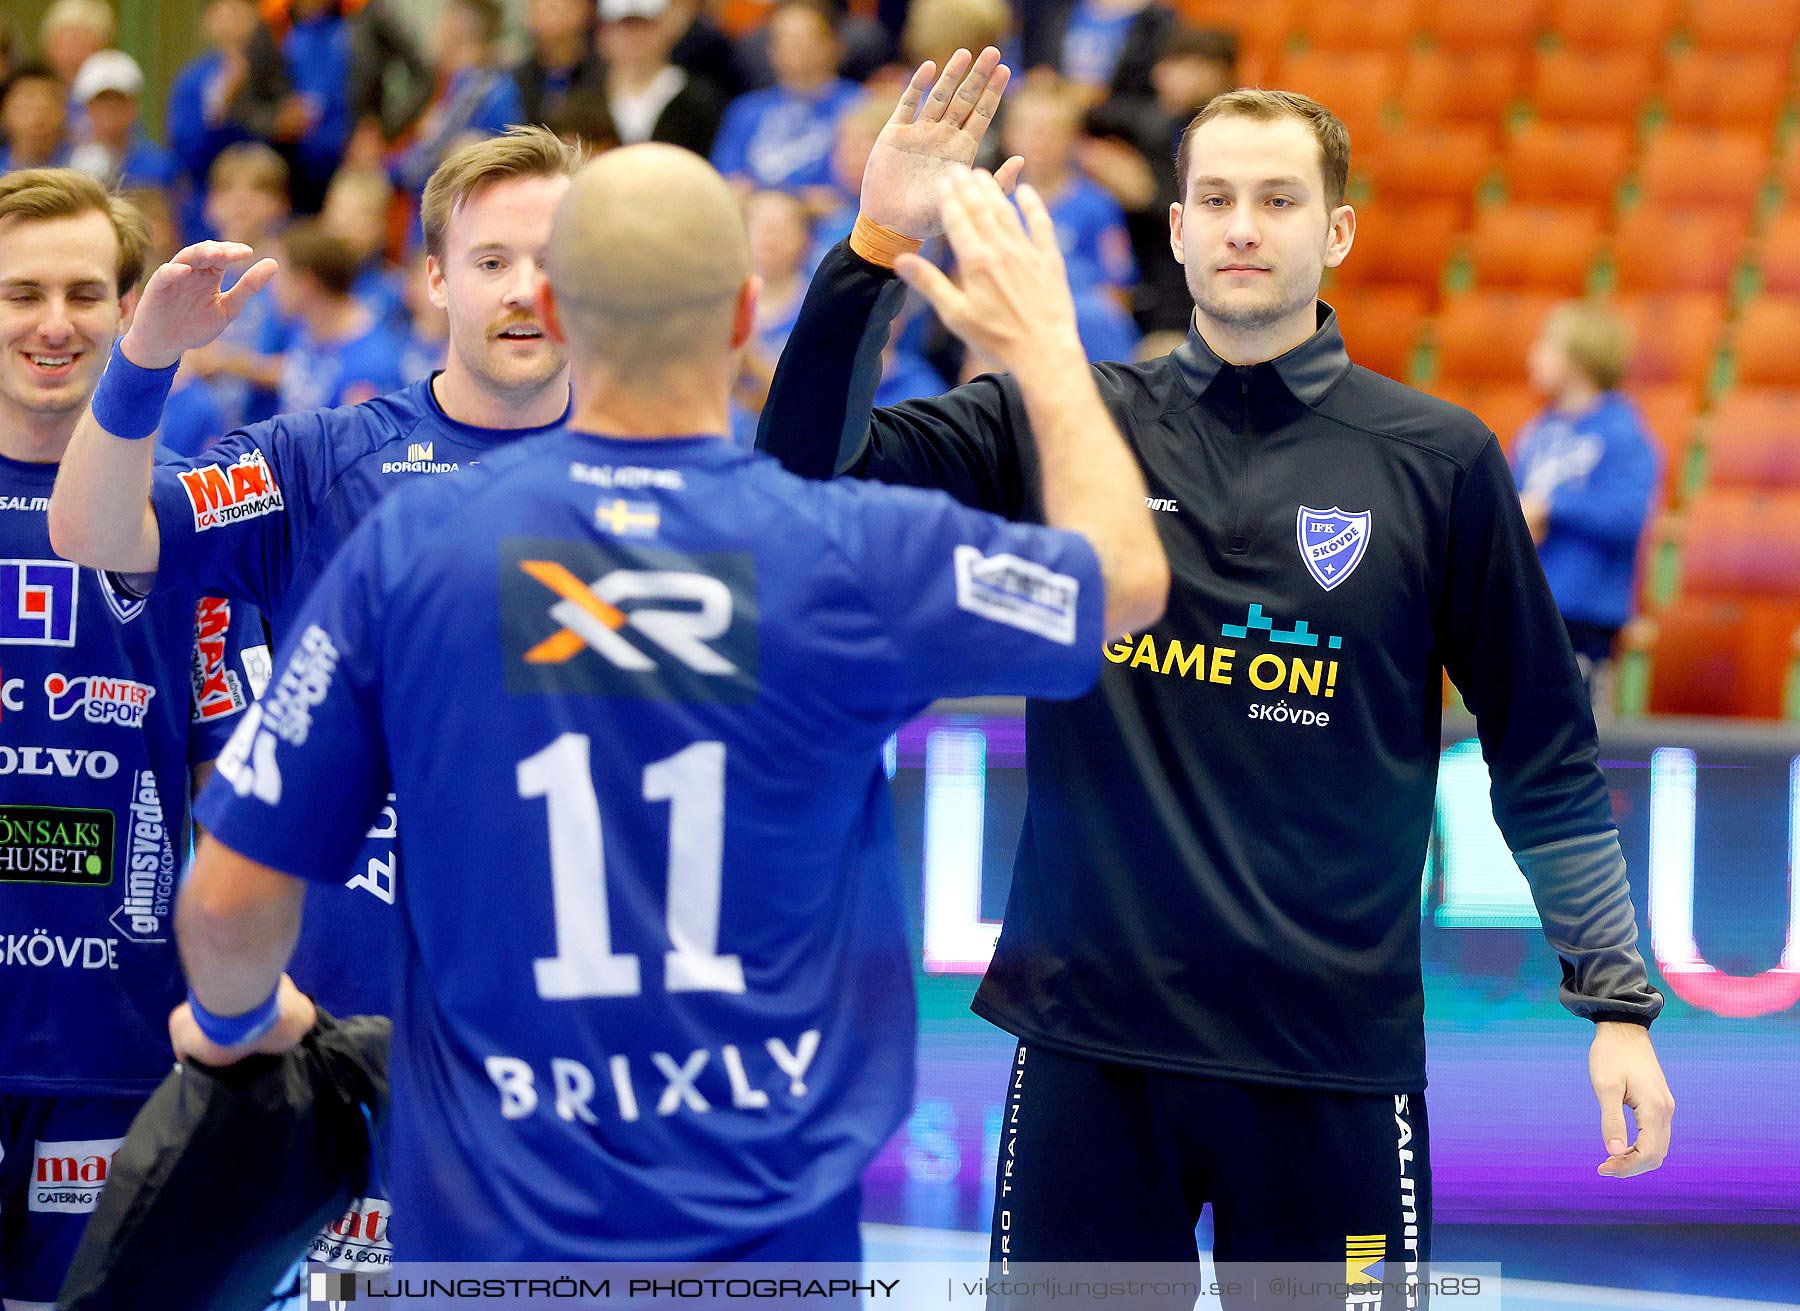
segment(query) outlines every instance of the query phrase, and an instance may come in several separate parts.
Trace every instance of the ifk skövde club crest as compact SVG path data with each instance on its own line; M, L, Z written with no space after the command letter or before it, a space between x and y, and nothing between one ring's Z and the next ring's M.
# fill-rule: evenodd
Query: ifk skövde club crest
M1297 518L1297 540L1305 566L1322 588L1329 591L1341 584L1356 568L1365 554L1371 530L1372 516L1368 511L1349 513L1337 507L1322 511L1301 506Z

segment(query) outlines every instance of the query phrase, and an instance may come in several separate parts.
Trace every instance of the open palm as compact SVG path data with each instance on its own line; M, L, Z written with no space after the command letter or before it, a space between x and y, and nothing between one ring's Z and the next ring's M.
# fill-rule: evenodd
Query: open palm
M923 241L937 235L944 229L937 202L939 180L954 170L971 165L996 112L1011 74L995 48L988 47L976 58L961 48L948 60L940 77L931 61L924 62L915 73L878 138L865 169L861 195L861 211L872 221L904 236ZM1016 157L1007 161L995 174L1003 189L1010 191L1024 162Z
M123 348L128 359L141 367L160 368L177 362L184 351L210 344L238 316L245 302L275 276L276 263L266 258L247 270L228 293L221 288L227 270L255 254L249 246L226 242L201 242L181 250L151 275L138 302Z

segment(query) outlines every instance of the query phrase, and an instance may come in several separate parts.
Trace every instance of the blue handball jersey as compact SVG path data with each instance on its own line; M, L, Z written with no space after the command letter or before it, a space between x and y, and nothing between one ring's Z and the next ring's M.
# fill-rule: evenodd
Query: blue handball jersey
M911 1099L915 1008L881 743L938 696L1011 693L1067 698L1096 681L1104 608L1098 564L1085 538L970 511L937 492L801 480L715 436L638 442L566 431L502 453L472 476L398 496L358 531L314 592L279 658L280 677L226 750L199 812L228 847L303 878L347 860L392 786L405 798L401 1012L396 1017L390 1201L413 1221L396 1238L396 1259L731 1259L842 1196L901 1119Z
M57 558L48 540L47 509L57 466L0 459L0 1093L140 1094L154 1089L170 1067L166 1016L183 994L172 923L173 897L189 848L188 766L216 757L270 665L259 626L243 607L199 599L190 589L170 586L147 600L132 598L100 573Z
M159 583L249 601L267 615L278 646L290 630L294 614L344 540L379 501L404 482L460 472L479 464L504 444L545 429L483 429L452 420L438 405L428 379L374 400L337 409L281 416L228 434L196 460L157 468L151 490L161 538ZM395 841L399 807L391 802L371 831L363 853L326 872L348 890L311 888L303 934L290 971L298 984L337 1014L391 1014L391 914L398 863Z

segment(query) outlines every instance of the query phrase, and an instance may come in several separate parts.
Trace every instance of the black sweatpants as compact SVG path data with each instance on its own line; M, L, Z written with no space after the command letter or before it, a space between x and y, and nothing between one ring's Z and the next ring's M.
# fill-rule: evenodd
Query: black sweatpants
M1020 1043L1015 1054L1003 1109L990 1257L990 1277L1038 1263L1185 1263L1199 1272L1195 1230L1205 1204L1213 1205L1215 1263L1304 1263L1348 1281L1363 1274L1391 1285L1381 1311L1425 1307L1422 1263L1429 1260L1432 1192L1424 1095L1361 1094L1244 1083L1097 1061ZM1273 1300L1266 1285L1259 1290L1256 1308L1359 1305L1340 1292ZM1416 1269L1421 1285L1410 1297L1392 1289ZM990 1298L990 1305L1030 1306L1033 1298ZM1224 1296L1226 1308L1251 1303Z

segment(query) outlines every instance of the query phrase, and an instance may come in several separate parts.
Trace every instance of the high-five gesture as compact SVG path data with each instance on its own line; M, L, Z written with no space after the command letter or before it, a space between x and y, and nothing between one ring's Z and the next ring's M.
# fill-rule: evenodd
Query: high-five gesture
M1054 225L1038 193L1030 186L1020 187L1018 213L995 179L983 171L959 169L938 180L934 189L957 265L957 283L919 255L901 256L895 272L929 301L945 325L972 348L1014 374L1040 367L1086 373L1087 363L1077 334L1075 310Z
M914 74L870 155L862 182L861 211L868 219L905 237L923 241L943 231L936 196L936 183L949 172L970 166L998 108L1010 75L996 48L988 47L977 58L960 48L947 62L940 77L932 61L925 61ZM996 175L1003 189L1010 190L1024 164L1016 156L1001 166Z
M274 259L263 259L246 271L228 293L221 288L226 270L255 254L251 247L239 243L208 241L185 247L154 272L144 289L130 327L120 345L127 360L143 368L160 369L176 363L185 351L209 344L238 316L247 300L268 284L278 270Z

